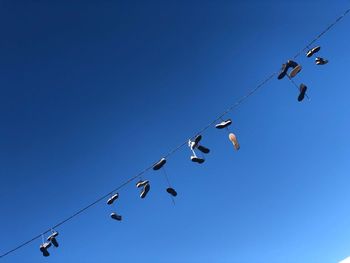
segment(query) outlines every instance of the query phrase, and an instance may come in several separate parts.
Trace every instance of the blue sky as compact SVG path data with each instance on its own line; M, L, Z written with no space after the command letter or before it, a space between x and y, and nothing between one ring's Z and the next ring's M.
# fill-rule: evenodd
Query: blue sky
M1 225L0 252L4 252L49 228L126 180L193 135L241 97L303 47L350 5L350 0L288 1L74 1L38 1L0 1L0 8L0 67L1 71L0 122ZM124 188L116 205L112 208L102 202L58 229L60 248L50 249L51 257L43 258L39 250L40 239L4 258L1 262L163 262L312 263L337 262L350 255L349 164L349 85L350 81L348 48L350 43L349 30L350 21L348 16L316 44L323 46L319 54L331 62L322 68L303 56L297 60L304 68L294 81L308 85L310 101L297 102L298 91L286 80L273 80L228 116L233 120L232 128L241 143L241 150L235 153L224 130L209 129L203 136L203 144L212 150L202 165L190 163L190 149L183 148L169 159L165 169L177 193L175 208L165 190L166 182L162 172L150 172L143 176L151 181L151 190L146 199L141 200L134 183ZM123 222L112 221L108 216L113 210L123 215Z

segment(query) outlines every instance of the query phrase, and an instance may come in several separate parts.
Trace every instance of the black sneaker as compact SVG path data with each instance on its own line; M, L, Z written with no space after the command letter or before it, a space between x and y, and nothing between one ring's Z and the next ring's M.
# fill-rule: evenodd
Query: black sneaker
M40 245L40 250L43 254L43 256L48 257L50 255L47 249L50 247L51 247L51 242L46 242Z
M201 145L200 145L196 148L199 148L197 149L206 154L207 154L211 151L207 148Z
M147 183L144 187L140 195L140 196L142 199L145 198L150 189L150 184Z
M113 195L113 196L108 199L107 204L109 205L113 204L113 203L117 198L118 200L119 194L117 193Z
M320 57L317 57L315 60L316 65L324 65L328 63L328 60L324 59Z
M309 50L306 54L307 57L311 57L316 53L320 51L321 47L320 46L316 46L318 47L315 47Z
M137 188L143 187L150 182L147 180L141 180L137 182L136 185Z
M229 119L227 120L215 125L216 128L218 129L222 129L228 127L230 125L231 125L232 122L231 119Z
M196 148L198 144L201 140L202 139L202 135L197 135L194 140L194 142L193 140L194 144L193 148Z
M303 84L301 84L299 88L300 92L299 96L298 97L298 101L300 102L304 99L306 91L307 91L307 86Z
M282 64L282 66L279 74L278 77L279 80L283 79L287 73L288 68L287 64Z
M191 161L194 162L201 164L204 163L205 160L196 156L191 156Z
M175 197L177 196L177 192L175 191L176 190L170 187L165 190L170 194Z
M58 247L59 245L56 238L58 236L58 232L56 231L54 231L47 239L47 241L51 242L55 247Z
M293 68L294 68L298 66L298 63L292 60L288 60L287 63L287 71L290 67Z
M153 170L158 170L163 167L163 166L166 162L166 160L167 159L163 158L159 161L153 166Z
M110 214L110 217L115 220L120 221L122 220L122 216L117 214L113 212L113 213Z

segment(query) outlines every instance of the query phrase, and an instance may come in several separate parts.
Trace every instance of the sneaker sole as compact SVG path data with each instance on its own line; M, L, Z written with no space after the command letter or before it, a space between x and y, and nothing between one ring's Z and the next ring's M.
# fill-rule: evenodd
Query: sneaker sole
M200 158L196 159L191 159L192 161L193 162L201 164L204 163L205 160L203 159L198 159Z
M166 191L171 195L175 197L177 196L177 192L173 189L171 188L167 188Z
M200 145L197 147L198 149L199 150L203 153L207 154L211 151L209 149L203 146Z
M166 159L164 158L161 159L161 160L156 163L153 167L153 170L158 170L162 168L165 164L166 163Z
M229 135L229 139L232 143L235 149L235 150L239 150L240 148L240 146L236 137L233 133L230 133Z
M215 127L218 129L223 129L231 125L233 123L231 121L225 124L217 124Z
M289 75L291 77L289 78L294 78L302 69L303 68L299 65L297 66L291 71Z
M304 99L307 89L308 88L304 85L303 87L305 87L300 93L298 97L298 101L300 102Z
M146 197L150 189L150 185L148 184L147 184L142 192L141 191L140 198L142 198L142 199Z
M307 52L306 56L308 57L312 57L315 53L319 52L321 48L320 46L313 48Z

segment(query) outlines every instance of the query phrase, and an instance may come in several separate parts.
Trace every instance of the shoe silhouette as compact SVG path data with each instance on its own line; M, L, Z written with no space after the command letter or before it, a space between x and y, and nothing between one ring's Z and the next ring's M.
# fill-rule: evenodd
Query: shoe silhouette
M231 125L232 122L231 119L229 119L227 120L215 125L216 128L218 129L222 129L228 127L230 125Z
M153 170L158 170L163 167L166 162L166 160L167 159L163 158L161 160L156 163L153 167Z
M235 149L235 150L239 150L240 148L240 146L236 137L233 133L230 133L229 136L229 140L232 142Z
M191 156L191 161L194 162L201 164L204 163L205 160L201 158L199 158L196 156Z
M140 195L140 196L142 199L145 198L150 189L150 185L147 183L144 187Z
M279 74L278 77L279 80L283 79L286 75L289 69L292 68L293 70L292 69L293 75L292 73L290 74L294 76L290 76L293 77L301 70L301 66L296 63L295 61L289 60L288 59L287 63L282 64L282 66Z
M303 68L299 65L298 65L294 68L293 69L290 73L290 75L289 73L290 78L294 78L301 70Z
M113 204L113 203L117 198L118 200L119 194L117 193L115 194L107 200L107 204L109 205Z
M58 247L59 245L56 238L58 236L58 232L56 231L54 231L47 239L47 241L52 243L55 247Z
M177 192L175 191L176 190L170 187L165 190L170 194L175 197L177 196Z
M309 50L306 54L307 57L311 57L316 53L320 51L321 47L320 46L316 46L318 47L315 47Z
M324 59L320 57L316 57L318 58L315 58L315 61L316 65L324 65L328 63L328 60Z
M143 187L150 182L147 180L141 180L137 182L136 185L137 188Z
M307 91L307 86L303 84L301 84L299 88L300 92L299 96L298 97L298 101L300 102L304 99L306 91Z
M113 213L110 214L110 217L115 220L120 221L122 220L122 216L117 214L113 212Z
M211 151L207 148L201 145L200 145L196 148L199 148L197 149L206 154L207 154Z
M50 255L47 249L50 247L51 247L51 242L46 242L40 245L40 250L43 254L43 256L48 257Z

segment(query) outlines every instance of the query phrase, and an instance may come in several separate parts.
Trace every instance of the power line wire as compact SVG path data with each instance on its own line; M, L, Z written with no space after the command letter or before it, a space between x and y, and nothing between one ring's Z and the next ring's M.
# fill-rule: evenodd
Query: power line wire
M0 259L36 240L52 230L57 228L79 215L98 203L105 199L112 194L127 185L131 182L140 177L147 172L152 169L154 164L152 164L136 175L130 178L113 190L97 199L97 200L82 208L70 216L56 224L56 225L26 241L14 248L0 255ZM240 105L247 99L268 83L269 81L277 75L277 72L274 72L244 96L226 110L218 117L196 133L193 137L197 135L201 134L214 125L226 115L234 109ZM302 49L292 58L295 59L309 49L316 42L336 25L350 12L350 7L332 23L313 39ZM187 145L187 140L182 143L166 154L163 158L167 158L176 152L184 146Z

